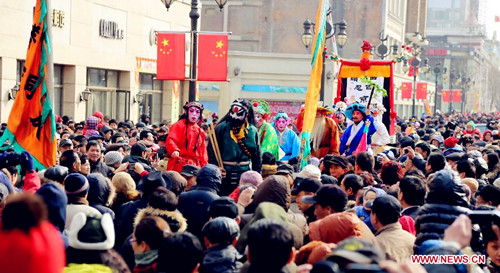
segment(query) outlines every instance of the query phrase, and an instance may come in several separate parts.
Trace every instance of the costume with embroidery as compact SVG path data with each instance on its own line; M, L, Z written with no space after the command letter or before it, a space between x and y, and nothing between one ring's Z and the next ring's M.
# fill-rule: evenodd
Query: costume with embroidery
M331 111L321 106L317 106L317 113L311 134L311 157L322 158L328 154L340 155L339 154L340 135L338 127L336 123L333 119L327 117L327 115L331 113Z
M258 129L259 138L261 153L269 152L274 155L277 160L279 159L279 147L277 135L272 125L267 122L268 117L270 112L270 106L266 101L262 100L253 100L252 104L254 108L255 115L256 125Z
M280 111L274 118L273 124L277 134L278 134L278 139L279 145L284 154L279 160L283 161L287 161L291 158L299 156L300 146L300 140L297 135L294 131L289 129L288 126L290 120L287 114Z
M346 117L353 121L353 112L357 111L362 114L363 118L359 121L352 124L348 126L342 137L340 141L340 147L339 152L343 155L351 155L355 151L359 144L363 136L365 125L366 127L366 120L369 120L369 124L367 140L367 145L371 145L371 140L373 135L376 131L374 120L370 115L366 116L365 112L367 107L359 103L355 103L348 106L346 110Z
M167 170L172 170L180 173L183 166L189 164L201 167L207 164L208 160L206 141L206 135L202 128L197 124L202 116L202 112L204 108L199 102L191 102L184 105L185 112L178 121L171 126L165 143L165 147L169 158L167 166ZM179 157L172 157L173 152L179 152Z
M226 171L226 176L223 180L220 191L221 195L229 195L239 184L239 179L242 173L251 169L258 172L261 172L261 154L258 139L258 131L254 124L254 112L251 103L244 99L238 99L233 102L230 110L219 122L215 128L215 132L224 170ZM218 164L213 146L209 143L208 147L209 163L216 165Z

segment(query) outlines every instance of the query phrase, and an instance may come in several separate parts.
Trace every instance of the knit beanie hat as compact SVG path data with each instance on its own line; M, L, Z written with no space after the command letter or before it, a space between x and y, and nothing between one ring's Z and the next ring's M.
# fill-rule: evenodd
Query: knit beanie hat
M263 178L262 178L261 174L255 171L247 171L243 173L240 178L240 184L251 184L257 187L263 182Z
M123 157L121 153L117 151L110 151L106 153L104 157L105 164L109 166L113 166L118 163L121 163L123 159Z
M305 166L299 174L299 176L301 176L315 179L320 180L321 178L321 172L318 167L310 164L306 166Z
M72 173L67 176L63 182L65 191L68 196L84 196L88 193L89 189L89 184L86 178L86 177L79 173Z
M466 125L467 126L471 126L473 131L475 128L475 123L473 121L469 121Z
M452 148L456 146L456 144L460 141L457 138L453 137L448 137L444 142L444 146L445 144L446 148Z
M79 212L74 216L68 232L68 242L70 247L82 250L108 250L113 247L115 239L114 227L112 218L110 214L106 213L102 216L87 216L84 212Z

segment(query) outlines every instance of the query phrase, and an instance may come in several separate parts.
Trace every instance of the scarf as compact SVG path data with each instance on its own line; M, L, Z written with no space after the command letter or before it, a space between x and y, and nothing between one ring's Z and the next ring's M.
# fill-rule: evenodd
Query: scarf
M246 135L248 132L247 125L248 127L248 122L245 122L241 127L237 135L235 135L231 127L230 134L231 138L237 143L238 143L238 140L243 139Z
M154 263L158 258L158 250L152 250L142 253L135 253L134 256L136 265L149 265Z

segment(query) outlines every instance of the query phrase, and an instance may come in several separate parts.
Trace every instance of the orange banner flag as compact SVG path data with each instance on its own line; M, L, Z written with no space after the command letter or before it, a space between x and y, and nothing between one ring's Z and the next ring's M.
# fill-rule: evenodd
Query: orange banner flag
M51 53L51 47L47 30L50 24L46 20L47 8L45 0L37 0L35 8L32 28L30 36L26 60L22 73L19 91L14 102L8 121L6 130L0 140L1 145L8 140L10 144L6 148L13 147L15 152L19 153L25 151L29 152L34 157L34 167L39 170L47 168L55 164L56 160L57 142L55 136L55 120L48 94L46 77L48 68L48 59Z

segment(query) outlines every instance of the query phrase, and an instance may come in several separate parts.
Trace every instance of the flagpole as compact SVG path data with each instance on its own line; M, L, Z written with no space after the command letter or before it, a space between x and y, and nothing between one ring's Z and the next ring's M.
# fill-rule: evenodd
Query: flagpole
M48 97L54 110L56 108L55 104L54 87L54 72L53 51L48 48L47 47L46 52L49 53L47 57L47 73L46 78ZM47 11L45 21L47 25L47 32L50 44L51 46L53 42L52 35L52 31L51 16L50 16L52 9L51 4L51 0L45 0L46 2ZM44 45L47 46L47 44Z

